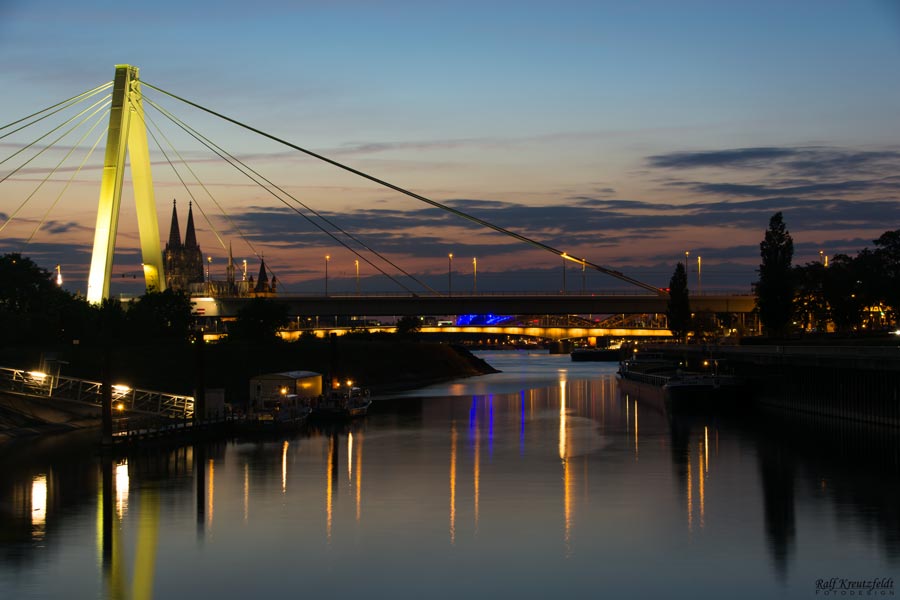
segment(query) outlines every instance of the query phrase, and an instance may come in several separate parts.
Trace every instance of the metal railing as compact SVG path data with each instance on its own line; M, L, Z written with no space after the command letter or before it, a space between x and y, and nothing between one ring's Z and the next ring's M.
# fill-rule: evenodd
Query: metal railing
M0 367L0 390L35 397L41 397L80 402L102 406L102 383L40 372ZM192 418L194 409L194 397L149 390L135 389L125 385L117 384L112 386L112 403L114 411L130 411L177 419Z

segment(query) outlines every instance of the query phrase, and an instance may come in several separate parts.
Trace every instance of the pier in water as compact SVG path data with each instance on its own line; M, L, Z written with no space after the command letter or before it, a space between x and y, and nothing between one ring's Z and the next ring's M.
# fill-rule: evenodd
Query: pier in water
M0 495L0 598L240 598L301 597L456 598L639 597L758 598L840 596L840 581L871 583L872 596L891 596L900 571L900 484L897 445L890 433L777 417L672 417L619 392L612 363L572 363L567 355L521 352L482 353L502 373L435 386L376 402L366 418L344 425L277 437L138 451L105 459L85 440L62 438L20 443L3 450Z

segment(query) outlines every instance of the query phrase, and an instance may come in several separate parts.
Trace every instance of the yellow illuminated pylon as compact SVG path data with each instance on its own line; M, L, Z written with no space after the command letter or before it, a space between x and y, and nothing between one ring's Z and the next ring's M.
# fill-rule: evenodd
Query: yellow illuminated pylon
M156 208L153 190L145 122L137 67L126 65L116 65L108 135L102 177L94 243L86 297L90 303L98 303L109 296L110 281L123 184L126 150L129 155L141 246L145 283L148 291L165 291L165 281Z

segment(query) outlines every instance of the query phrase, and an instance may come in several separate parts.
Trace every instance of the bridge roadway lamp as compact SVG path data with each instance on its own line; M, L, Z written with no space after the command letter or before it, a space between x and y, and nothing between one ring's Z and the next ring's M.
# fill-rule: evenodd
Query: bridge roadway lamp
M330 255L325 255L325 277L324 281L325 289L325 296L328 296L328 266L330 259Z
M452 264L453 254L449 252L448 257L448 296L452 296Z

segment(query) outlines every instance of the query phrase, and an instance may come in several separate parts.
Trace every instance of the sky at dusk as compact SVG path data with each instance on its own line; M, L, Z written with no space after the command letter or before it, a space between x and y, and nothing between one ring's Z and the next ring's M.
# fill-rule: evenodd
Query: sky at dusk
M690 251L690 288L698 288L696 256L702 256L702 289L748 291L759 262L759 245L771 215L780 210L795 241L795 265L819 260L819 252L854 254L900 224L900 3L890 1L530 2L208 1L139 3L0 0L0 126L111 80L117 63L139 66L142 81L464 212L657 286L666 286L677 261ZM145 96L183 120L302 202L440 292L447 287L448 253L454 253L454 288L474 287L472 258L477 257L478 291L562 288L561 259L355 176L187 106L145 86ZM321 292L326 253L334 291L354 289L355 256L297 214L308 209L281 201L215 156L150 106L148 127L167 154L150 141L161 236L168 237L172 200L177 199L183 229L188 201L193 201L200 246L212 260L212 276L223 279L227 244L254 269L261 254L289 292ZM61 113L0 141L0 252L21 252L48 269L60 262L69 289L85 291L99 187L105 122L101 113L12 175L8 175L65 129L8 158L64 120ZM141 291L129 274L140 270L136 217L126 178L115 263L114 291ZM625 283L569 265L567 289L628 289ZM367 290L402 291L361 259L361 278ZM98 138L101 143L82 169L77 168Z

